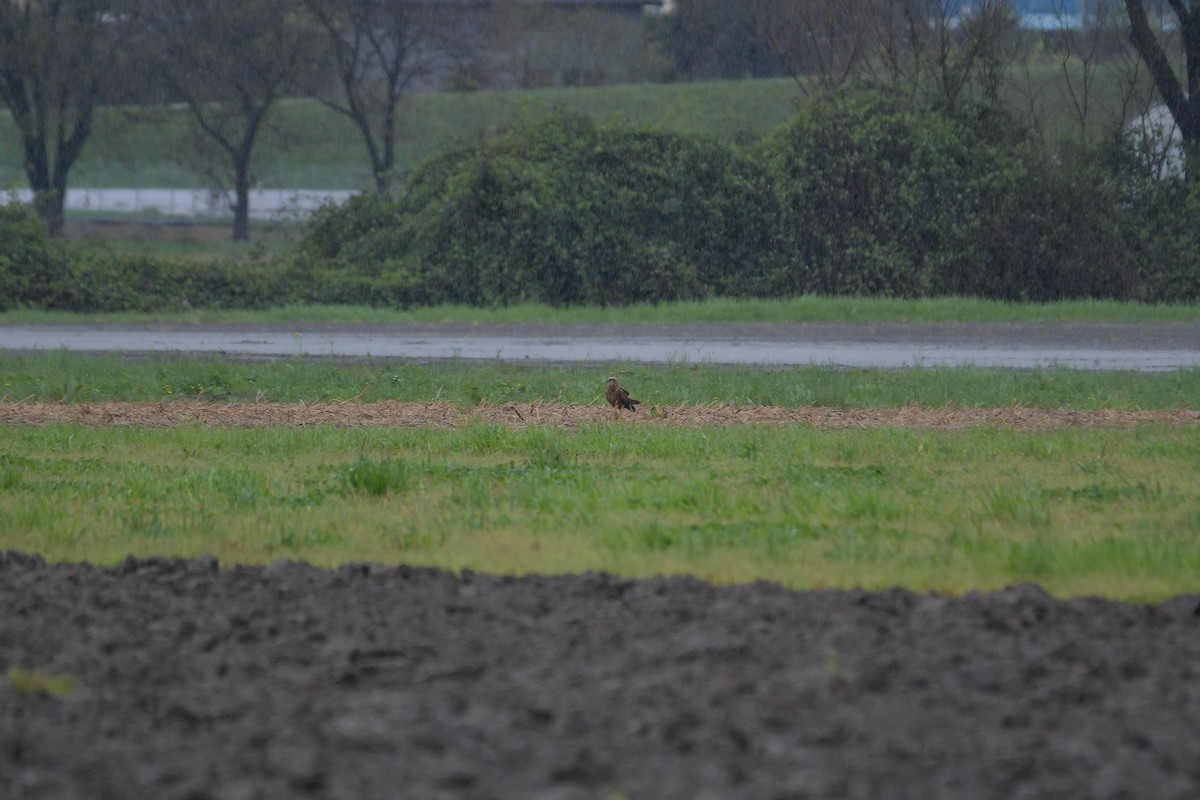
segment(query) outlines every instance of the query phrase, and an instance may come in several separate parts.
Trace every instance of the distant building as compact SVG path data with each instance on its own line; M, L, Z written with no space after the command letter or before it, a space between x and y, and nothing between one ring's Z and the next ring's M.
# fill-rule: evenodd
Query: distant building
M1020 20L1022 28L1048 32L1087 29L1096 27L1103 23L1110 26L1124 27L1127 23L1124 0L1009 0ZM1175 24L1174 16L1169 10L1166 3L1151 3L1147 9L1150 19L1163 29L1168 29Z
M550 6L568 9L587 7L619 13L641 14L648 10L657 9L665 5L673 5L674 0L508 0L509 3L521 6ZM507 0L415 0L418 2L433 6L486 7L504 5Z
M641 14L649 10L656 9L664 5L664 0L522 0L527 4L549 3L551 5L562 8L576 8L589 7L610 12L632 14Z

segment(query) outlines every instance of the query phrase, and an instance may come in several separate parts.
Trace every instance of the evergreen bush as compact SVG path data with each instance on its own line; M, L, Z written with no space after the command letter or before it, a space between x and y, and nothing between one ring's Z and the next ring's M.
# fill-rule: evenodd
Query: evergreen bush
M54 308L70 304L73 288L68 260L63 247L49 235L45 225L27 205L11 202L0 207L0 311L25 307L34 308Z
M317 243L302 250L305 264L375 278L401 276L408 302L450 302L492 306L528 302L605 305L701 298L710 295L752 296L772 293L770 268L778 213L765 171L752 160L710 139L618 124L602 126L581 115L558 113L543 121L516 126L474 147L439 156L419 170L402 195L392 200L377 197L341 214L329 212L309 227Z

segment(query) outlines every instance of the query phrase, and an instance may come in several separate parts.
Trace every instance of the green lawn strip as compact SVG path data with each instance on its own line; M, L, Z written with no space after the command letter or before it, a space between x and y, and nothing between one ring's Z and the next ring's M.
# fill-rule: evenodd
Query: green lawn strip
M952 432L894 428L824 431L806 427L652 428L604 423L569 431L474 424L457 430L395 428L125 429L61 425L4 428L0 457L0 548L40 553L50 560L114 564L126 557L216 555L224 565L298 559L325 566L364 561L431 565L508 574L607 571L629 576L688 574L717 582L776 581L795 588L903 586L952 594L1034 580L1058 595L1096 594L1132 600L1153 600L1200 586L1200 439L1190 430L1155 425L1026 433L987 426Z
M878 408L907 406L1020 407L1085 410L1192 409L1200 407L1200 369L1158 373L1112 372L1052 368L1013 370L991 368L843 369L824 367L772 369L683 364L655 365L624 363L584 367L535 367L499 362L451 362L426 365L398 360L356 364L301 357L251 363L218 358L128 359L56 351L35 355L0 353L0 401L65 402L206 400L215 402L442 401L463 405L548 402L601 405L605 377L613 372L643 403L642 408L717 403L745 406Z
M444 306L396 309L332 305L294 305L262 310L202 310L167 312L150 315L138 313L87 315L65 312L16 310L0 313L0 322L172 322L186 324L210 322L269 323L304 322L329 323L425 324L448 322L471 323L686 323L719 322L804 323L853 322L875 324L890 322L935 323L1006 323L1167 322L1200 322L1200 304L1158 305L1100 300L1067 301L1047 304L1013 303L973 298L946 298L908 299L807 296L783 299L717 299L612 307L556 307L532 304L495 308ZM208 251L196 246L189 254L222 257L235 248L252 248L256 246L219 242Z

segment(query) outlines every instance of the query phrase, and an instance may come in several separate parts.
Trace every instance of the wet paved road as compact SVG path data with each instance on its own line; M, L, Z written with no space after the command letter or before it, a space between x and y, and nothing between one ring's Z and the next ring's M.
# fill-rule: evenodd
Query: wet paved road
M975 366L1025 368L1054 365L1082 369L1160 371L1200 367L1200 323L1040 324L651 324L617 325L468 324L398 325L360 324L327 325L278 323L262 325L222 324L190 325L30 325L0 324L0 349L173 354L221 354L236 357L332 357L344 359L493 360L526 363L590 363L619 361L732 364L767 366L827 365L849 367Z

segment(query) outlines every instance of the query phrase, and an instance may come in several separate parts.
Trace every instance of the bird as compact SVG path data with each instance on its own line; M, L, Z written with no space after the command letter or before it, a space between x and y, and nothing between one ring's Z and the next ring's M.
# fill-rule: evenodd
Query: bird
M636 405L640 403L639 400L631 398L627 390L619 386L617 378L610 376L607 380L607 388L605 394L606 399L616 412L623 408L632 411L636 411Z

